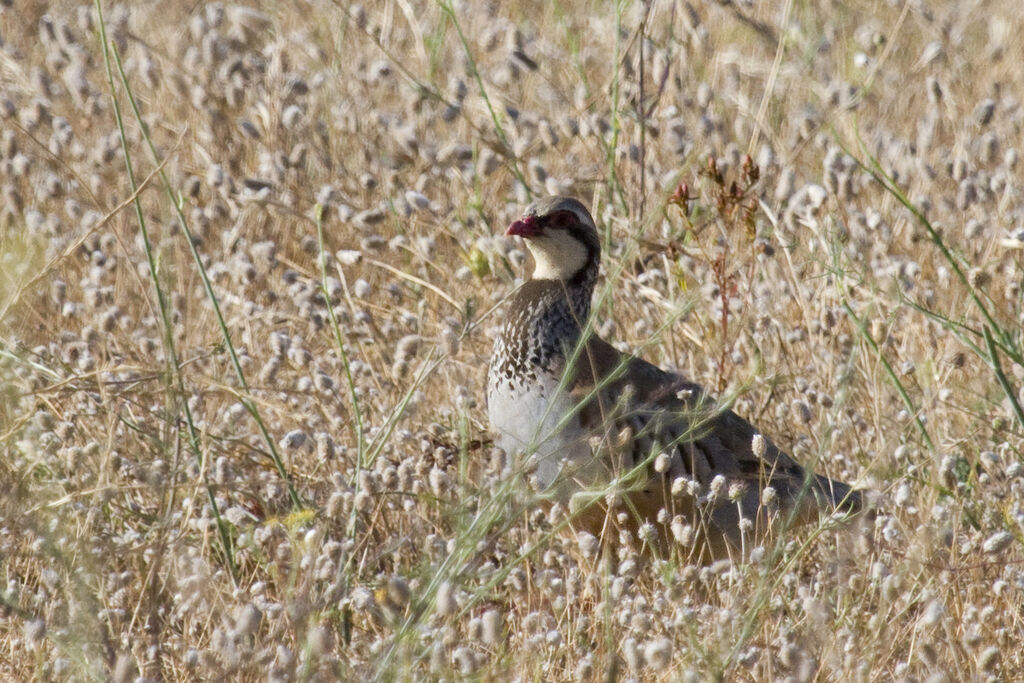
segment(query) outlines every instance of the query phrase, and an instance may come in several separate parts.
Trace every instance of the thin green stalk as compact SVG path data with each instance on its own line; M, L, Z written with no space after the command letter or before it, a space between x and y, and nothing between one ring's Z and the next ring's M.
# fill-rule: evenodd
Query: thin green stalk
M433 84L422 81L410 70L402 56L397 55L382 42L379 36L372 31L365 28L361 31L401 74L405 76L418 90L435 100L448 106L457 107L457 103L452 101L445 97L442 91ZM344 3L334 0L334 5L344 12L348 12L349 3ZM337 39L342 42L348 37L345 33ZM349 24L344 22L342 30L348 30Z
M499 139L510 157L512 173L525 189L528 197L532 198L532 192L527 181L519 166L518 160L515 155L506 135L499 116L490 99L467 40L462 29L450 0L438 0L439 5L442 10L449 18L456 30L465 55L469 69L477 85L479 93L487 107Z
M370 449L366 458L367 463L371 465L380 454L390 438L416 392L422 384L444 361L445 357L432 358L432 351L419 374L413 381L402 398L392 411L381 428L369 445Z
M143 213L123 119L116 94L110 55L111 46L107 39L105 24L100 0L96 0L100 38L103 51L104 64L110 91L112 105L120 137L122 151L131 188L135 198L133 202L144 246L148 268L157 298L163 333L165 352L165 369L169 379L176 384L180 403L184 413L189 432L189 444L200 467L207 496L216 525L223 552L234 582L238 582L238 568L234 558L232 542L228 532L226 522L222 519L213 489L207 478L207 468L203 466L203 457L198 434L188 403L183 379L173 339L173 324L169 315L167 297L160 283L158 265L152 247L152 243ZM173 393L169 390L165 396L168 403L168 413L173 414ZM124 83L124 75L118 58L118 66ZM135 109L134 101L129 92L129 97Z
M182 196L176 196L164 171L160 170L160 177L166 193L173 206L181 228L215 315L239 385L247 395L239 397L239 401L255 421L268 448L271 459L279 475L286 485L294 510L303 510L304 505L296 490L288 472L266 425L253 402L248 397L250 391L216 295L200 255L192 232L184 215ZM118 51L114 45L113 55L119 71L121 81L135 117L155 164L160 165L161 160L142 117L124 70Z
M751 605L746 612L743 625L729 653L722 664L722 673L733 662L737 659L742 649L753 636L755 628L760 624L755 617L769 605L770 597L785 580L796 563L809 548L813 546L824 532L832 528L828 525L820 525L797 547L790 557L785 560L781 567L776 565L771 572L763 572ZM780 558L785 544L780 536L779 542L775 545L776 551L774 559Z
M319 253L319 266L321 278L321 287L322 293L325 298L327 312L337 347L341 357L351 400L357 438L358 460L358 466L362 466L365 446L364 435L364 428L360 402L356 392L356 385L351 370L348 354L345 348L344 339L333 308L328 291L326 265L327 257L323 232L323 218L324 206L318 203L315 208L315 221L317 230Z
M964 323L957 322L942 314L931 310L901 295L901 301L912 309L937 322L950 332L955 335L958 340L980 357L985 357L985 352L969 337L964 333L966 332L977 337L984 337L983 332L977 330Z
M645 63L644 48L647 24L653 4L644 12L639 31L638 50L639 73L638 78L638 88L639 92L636 107L636 114L640 128L639 157L639 190L638 209L636 213L639 222L643 222L646 197L646 147L647 113L644 84L645 76Z
M1017 400L1007 377L998 362L997 354L1002 348L992 336L986 325L980 332L963 323L958 323L939 313L931 310L908 299L902 300L914 310L939 323L977 356L985 361L992 369L1000 385L1007 397L1016 403ZM982 348L966 335L964 331L983 338L985 342L986 348ZM1013 411L1020 417L1016 404Z
M996 347L989 327L986 324L983 328L984 336L990 360L990 365L1002 389L1011 403L1019 424L1024 428L1024 413L1018 400L1017 395L1001 367Z
M322 294L327 302L327 312L336 345L340 353L352 405L357 441L357 456L352 479L352 487L358 493L360 474L363 470L371 466L385 446L416 391L430 374L440 365L442 359L428 360L420 374L415 378L406 392L371 443L366 443L364 423L361 406L356 390L356 385L342 332L333 309L327 289L326 248L323 231L323 205L317 205L315 209L315 221L317 229ZM354 540L358 513L353 507L346 529L349 538ZM353 553L339 571L341 575L350 578L351 562L357 558Z
M920 210L900 189L895 182L881 167L878 161L868 150L857 129L856 135L859 148L868 160L868 165L854 155L840 142L841 146L860 168L866 172L913 215L920 225L926 230L930 239L940 252L966 290L969 296L998 338L999 346L1016 364L1024 366L1024 357L1008 331L999 325L981 298L940 234Z
M788 532L795 524L798 502L783 524L764 566L776 568L772 571L760 571L752 602L745 612L740 632L728 654L720 666L722 674L737 659L752 637L758 624L757 617L769 603L770 597L777 589L782 580L797 561L816 541L819 536L832 526L822 523L788 558L784 558L787 542ZM813 476L812 468L807 468L805 479L799 496L809 495L809 490ZM833 407L833 418L841 413L846 399L839 399ZM827 440L834 434L833 430L829 429L820 449L817 460L819 460L827 446ZM783 561L781 571L779 565Z
M458 581L467 570L470 560L476 556L478 544L493 532L494 526L502 520L507 524L516 516L509 511L510 503L519 486L517 477L512 476L502 482L478 509L468 524L459 527L455 552L449 555L438 569L434 569L430 583L424 588L422 596L396 630L391 645L378 664L376 678L384 678L401 647L425 616L442 581L447 580ZM461 608L461 613L467 612L484 599L490 589L500 584L512 570L533 555L571 522L573 517L571 511L561 522L529 546L523 548L484 583L477 587L473 595ZM648 457L607 484L602 491L594 491L595 498L604 499L608 493L621 491L631 486L631 480L647 468L657 453L651 452ZM624 372L626 364L622 364L599 383L554 430L562 429L583 405L594 399ZM585 361L586 340L594 333L593 318L583 322L581 339L565 363L570 369ZM598 304L611 295L613 284L620 276L629 258L623 258L616 269L608 276L606 285L598 295ZM652 342L690 308L686 307L672 314L652 336ZM521 512L530 509L545 496L539 495L515 506ZM697 418L691 426L690 435L706 423ZM565 387L572 373L569 369L563 374L561 391ZM715 413L710 413L706 419L713 419ZM538 440L541 435L536 434L534 440Z
M908 393L896 373L876 342L871 336L864 323L853 310L848 301L844 300L842 304L844 309L856 325L862 337L872 349L881 363L904 403L908 411L912 416L925 442L930 450L935 451L935 446Z
M60 374L49 368L41 364L26 358L19 356L6 348L0 348L0 357L4 357L14 362L26 365L36 371L46 375L57 382L63 379Z
M608 179L609 189L613 196L617 196L620 206L625 211L627 207L624 192L618 177L616 167L616 153L621 126L619 111L620 100L621 44L622 16L626 4L625 0L616 0L615 7L615 42L613 54L613 70L611 86L611 135L606 147L606 158L608 166ZM610 242L610 224L606 238Z
M358 493L360 474L366 466L365 457L366 448L361 405L357 394L355 381L342 333L334 312L327 286L326 253L323 231L323 206L319 204L314 208L319 250L319 266L321 278L321 288L336 346L340 354L352 405L353 417L356 434L357 452L355 467L352 477L353 487ZM355 534L358 511L353 507L347 527L347 534L352 538Z
M911 307L942 323L944 327L952 331L981 358L985 360L992 370L1001 388L1009 400L1019 424L1024 427L1024 414L1014 390L1002 368L997 353L1002 350L1017 366L1024 366L1024 357L1011 331L999 325L983 299L983 295L971 282L960 263L939 232L924 215L918 207L914 205L896 184L895 180L882 169L878 161L869 151L857 129L856 136L859 149L867 159L867 163L851 154L857 164L912 214L925 231L966 291L970 299L985 320L981 332L965 324L953 322L949 317L932 311L911 301ZM961 331L966 331L976 336L982 336L985 343L985 350L967 338ZM850 152L843 146L844 151Z

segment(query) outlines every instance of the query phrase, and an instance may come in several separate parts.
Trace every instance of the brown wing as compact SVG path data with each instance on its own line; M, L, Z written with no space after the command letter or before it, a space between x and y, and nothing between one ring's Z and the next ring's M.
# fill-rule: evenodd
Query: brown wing
M729 485L739 483L744 489L738 502L745 516L757 515L764 487L773 486L783 510L796 508L798 522L816 519L820 506L856 509L860 507L860 494L841 483L816 474L808 482L805 469L765 437L763 458L754 453L755 427L732 411L720 409L699 385L693 384L640 359L622 354L601 339L592 337L581 355L572 384L573 394L581 403L580 423L595 437L595 457L606 458L611 473L621 476L631 471L629 501L639 515L651 520L662 507L671 512L680 505L679 497L670 495L671 483L681 475L697 481L705 492L716 474L724 476ZM710 523L726 536L732 537L740 516L735 501L717 508ZM669 470L659 474L652 465L659 453L666 453L671 457ZM693 515L695 501L689 500L675 513Z

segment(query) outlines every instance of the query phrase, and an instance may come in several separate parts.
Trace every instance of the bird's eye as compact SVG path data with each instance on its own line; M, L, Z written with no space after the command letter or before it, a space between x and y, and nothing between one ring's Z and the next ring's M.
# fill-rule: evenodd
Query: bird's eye
M572 217L570 213L566 211L559 211L553 214L552 214L549 220L551 227L560 229L569 228L572 222Z

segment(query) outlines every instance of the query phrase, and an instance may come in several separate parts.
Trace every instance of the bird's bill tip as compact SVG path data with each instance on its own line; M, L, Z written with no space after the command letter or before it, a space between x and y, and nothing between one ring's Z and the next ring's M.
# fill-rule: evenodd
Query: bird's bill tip
M535 216L526 216L512 223L506 231L506 236L519 236L524 238L528 238L536 236L540 234L542 230L540 223Z

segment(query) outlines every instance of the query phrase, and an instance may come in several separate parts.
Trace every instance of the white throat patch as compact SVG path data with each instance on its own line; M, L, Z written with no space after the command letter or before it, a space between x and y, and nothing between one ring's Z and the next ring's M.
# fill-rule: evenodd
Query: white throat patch
M527 240L527 245L536 262L532 277L533 279L568 280L581 270L587 263L589 255L586 246L566 231L560 230Z

